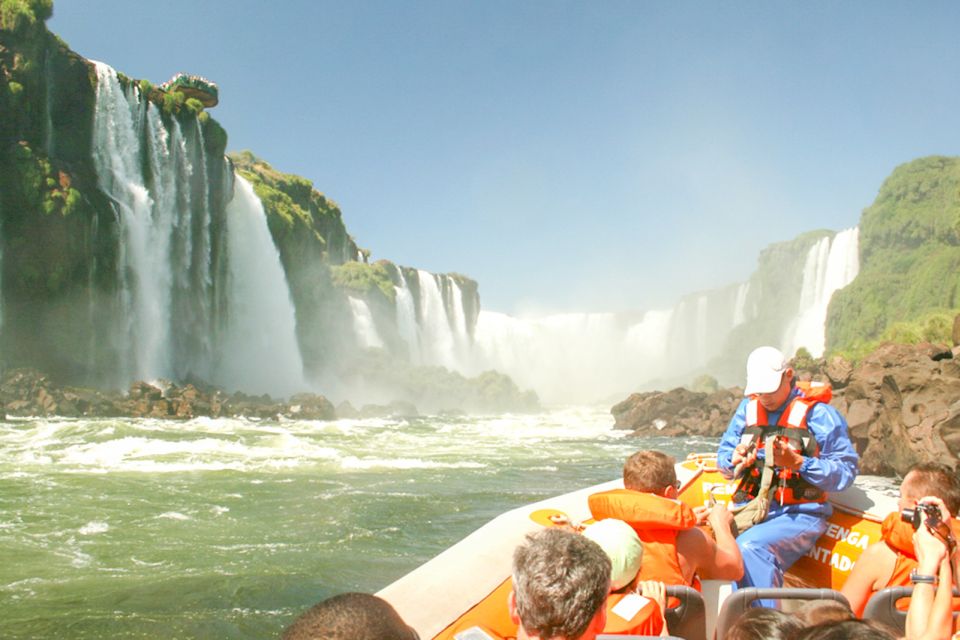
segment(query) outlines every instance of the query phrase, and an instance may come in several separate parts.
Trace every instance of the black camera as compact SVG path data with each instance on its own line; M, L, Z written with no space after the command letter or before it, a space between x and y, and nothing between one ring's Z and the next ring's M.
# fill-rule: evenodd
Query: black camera
M937 505L929 503L918 503L915 509L903 509L900 514L902 521L911 523L914 530L919 529L920 525L926 523L929 527L934 527L941 522L941 514L940 509Z

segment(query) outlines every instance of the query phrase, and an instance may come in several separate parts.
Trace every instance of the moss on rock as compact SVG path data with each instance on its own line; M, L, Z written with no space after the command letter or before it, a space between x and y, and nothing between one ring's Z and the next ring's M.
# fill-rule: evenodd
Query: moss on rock
M383 263L368 264L357 262L348 262L331 268L333 283L339 288L359 293L367 297L374 295L378 292L393 304L395 300L396 292L389 268Z

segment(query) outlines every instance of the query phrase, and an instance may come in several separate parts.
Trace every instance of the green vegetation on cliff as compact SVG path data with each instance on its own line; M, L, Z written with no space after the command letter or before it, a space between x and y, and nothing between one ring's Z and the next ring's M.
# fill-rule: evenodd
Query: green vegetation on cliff
M833 295L827 321L827 347L832 352L840 352L853 357L869 352L879 342L885 340L908 342L948 336L953 317L960 303L957 292L960 285L960 158L936 156L919 159L899 166L883 184L874 203L863 212L860 224L861 271L852 284Z
M339 206L314 188L312 182L299 176L280 172L247 150L229 155L238 172L253 185L255 191L263 203L272 235L280 246L297 236L301 245L305 242L324 254L324 258L332 263L340 263L353 257L354 245L346 231Z
M340 288L362 294L366 297L378 290L392 303L395 299L396 291L387 266L384 262L379 262L372 264L357 262L348 262L331 268L333 283Z
M18 33L42 23L52 16L53 8L53 0L0 0L0 29Z

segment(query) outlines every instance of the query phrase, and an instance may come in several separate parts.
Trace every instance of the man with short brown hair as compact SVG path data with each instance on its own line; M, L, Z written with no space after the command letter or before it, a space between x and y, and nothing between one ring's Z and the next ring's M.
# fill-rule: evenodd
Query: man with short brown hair
M588 502L593 517L598 520L613 518L625 521L633 527L643 543L644 557L639 576L639 580L655 580L674 585L695 585L697 573L706 578L736 580L743 572L742 559L731 530L732 514L721 503L708 512L705 507L695 511L678 499L680 485L677 481L674 458L658 451L639 451L628 458L623 471L624 487L591 495ZM705 516L716 534L716 542L696 526Z

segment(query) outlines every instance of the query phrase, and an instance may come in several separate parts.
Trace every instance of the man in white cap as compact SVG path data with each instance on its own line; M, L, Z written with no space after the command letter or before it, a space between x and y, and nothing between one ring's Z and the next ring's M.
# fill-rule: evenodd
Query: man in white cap
M727 475L741 479L733 503L743 504L759 496L763 506L757 512L756 523L737 537L744 563L744 574L737 584L741 587L780 587L783 583L783 574L796 560L805 555L824 531L832 508L827 501L827 492L844 490L852 484L858 472L859 458L850 440L845 419L829 403L829 387L807 387L802 391L795 383L793 370L782 353L774 347L764 346L754 350L748 357L745 396L734 415L722 439L718 452L718 466ZM762 606L774 606L768 600Z

